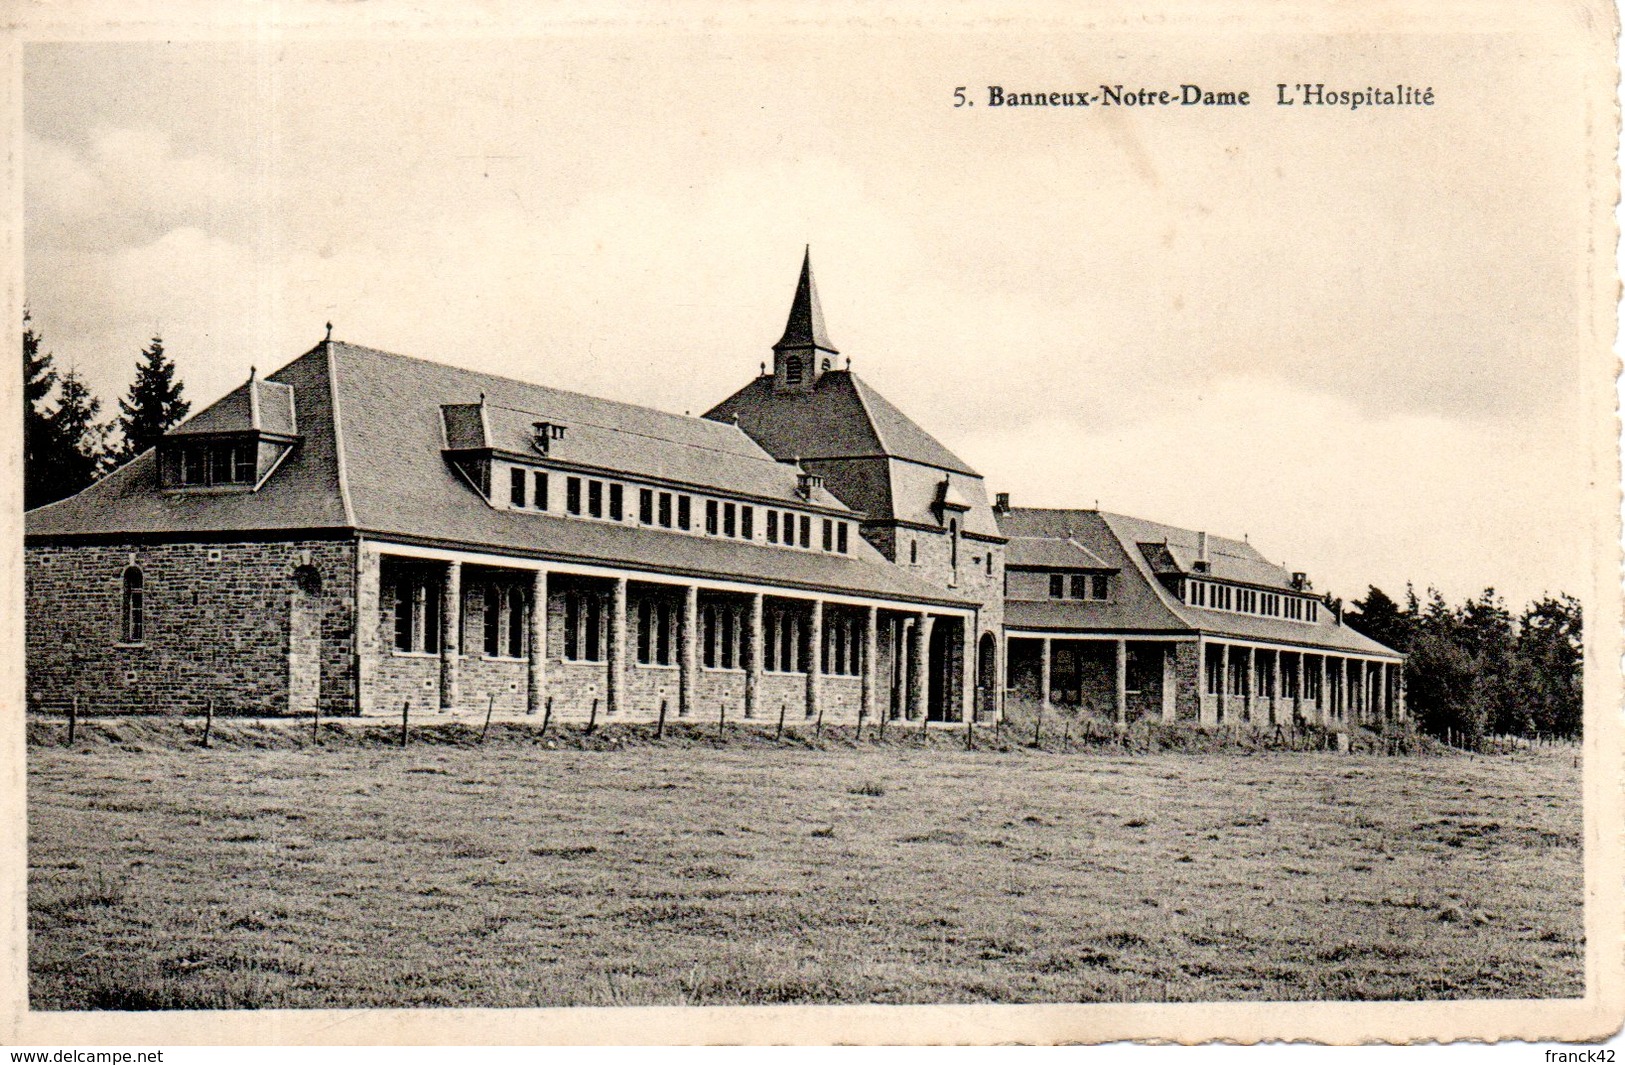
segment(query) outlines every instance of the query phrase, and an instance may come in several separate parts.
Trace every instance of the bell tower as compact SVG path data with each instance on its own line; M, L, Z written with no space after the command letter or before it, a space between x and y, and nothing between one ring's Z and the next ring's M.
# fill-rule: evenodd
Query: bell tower
M833 359L839 353L828 340L810 264L810 245L806 250L797 287L783 335L773 347L774 355L773 392L794 392L811 390L825 371L833 367Z

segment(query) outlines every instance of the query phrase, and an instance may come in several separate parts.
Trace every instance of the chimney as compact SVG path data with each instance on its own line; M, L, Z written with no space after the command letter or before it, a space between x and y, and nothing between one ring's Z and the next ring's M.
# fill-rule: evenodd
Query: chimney
M1206 573L1210 571L1208 543L1208 534L1201 530L1198 534L1198 547L1197 556L1192 568L1197 572Z
M998 492L995 496L994 512L1001 514L1009 513L1010 508L1010 493L1006 492Z
M823 488L823 479L821 475L805 472L797 474L797 492L803 499L810 499L815 489Z
M1291 586L1296 590L1300 591L1304 590L1307 584L1307 573L1300 571L1294 571L1291 576Z

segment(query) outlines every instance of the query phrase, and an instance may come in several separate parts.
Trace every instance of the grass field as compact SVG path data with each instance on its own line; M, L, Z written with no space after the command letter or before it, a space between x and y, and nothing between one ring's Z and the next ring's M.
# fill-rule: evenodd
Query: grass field
M501 741L488 747L363 745L112 743L106 737L73 750L40 743L29 748L29 995L33 1009L1256 1000L1559 997L1582 995L1581 795L1572 749L1490 757L1390 758L1307 753L1110 755L885 747L602 743L599 751Z

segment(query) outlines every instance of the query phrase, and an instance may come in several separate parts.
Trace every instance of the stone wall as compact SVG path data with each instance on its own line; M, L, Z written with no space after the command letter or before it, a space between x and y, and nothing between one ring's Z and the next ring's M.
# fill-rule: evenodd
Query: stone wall
M307 649L320 676L315 689L322 714L345 714L354 706L350 630L355 607L354 545L348 541L75 545L30 545L25 552L27 692L31 704L60 712L77 693L82 713L202 713L210 701L220 714L275 715L289 713L289 623L296 596L315 614L319 643ZM123 642L124 574L133 565L142 573L143 631L139 642Z

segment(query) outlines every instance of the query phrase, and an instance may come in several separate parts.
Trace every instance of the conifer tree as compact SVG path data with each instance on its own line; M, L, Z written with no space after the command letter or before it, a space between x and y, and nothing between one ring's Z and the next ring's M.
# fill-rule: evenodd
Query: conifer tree
M40 336L34 331L29 312L25 307L23 336L24 470L24 508L30 509L62 497L53 493L56 476L54 460L60 452L44 404L56 384L57 376L52 365L52 354L40 352Z
M182 397L182 383L176 379L174 362L165 356L161 337L155 335L138 360L135 377L126 399L121 399L118 426L123 440L117 461L126 462L155 445L163 433L184 419L190 409L190 403Z
M101 407L100 400L92 394L76 371L71 370L59 378L60 387L57 407L49 416L53 437L60 445L61 454L57 465L60 496L64 497L77 493L90 485L99 475L106 459L105 446L107 426L97 421Z

